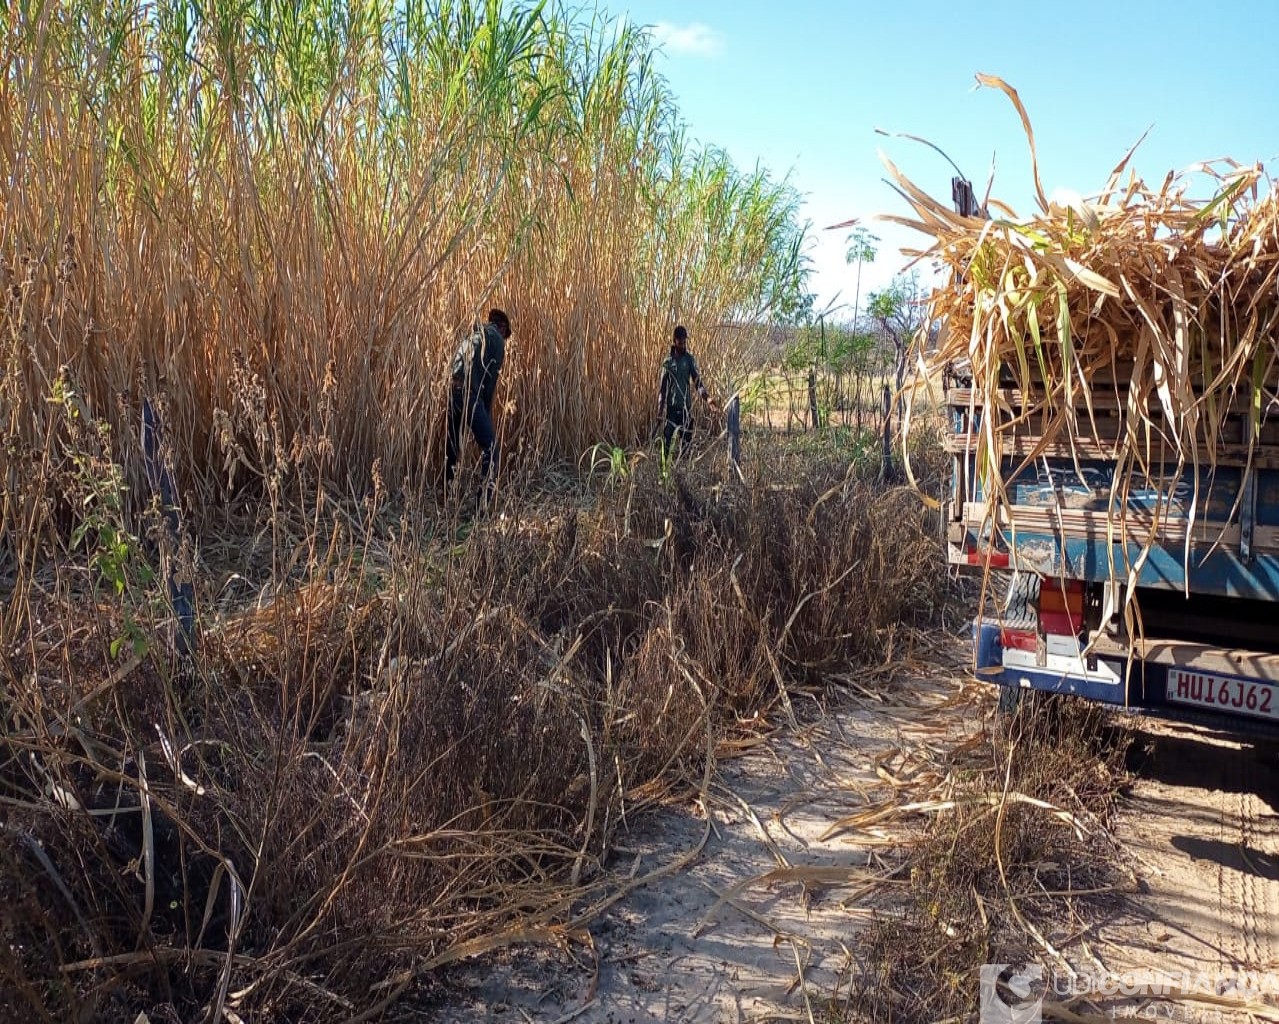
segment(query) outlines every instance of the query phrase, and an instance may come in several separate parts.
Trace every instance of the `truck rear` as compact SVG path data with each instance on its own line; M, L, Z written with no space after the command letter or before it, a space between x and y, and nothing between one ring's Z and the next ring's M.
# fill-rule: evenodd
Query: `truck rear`
M1094 380L1087 407L1073 410L1082 428L1047 441L1036 433L1028 401L1017 388L976 389L970 375L947 374L945 398L952 472L943 514L949 563L987 576L987 590L1000 596L998 611L974 622L974 654L978 675L1006 688L1005 708L1019 689L1045 690L1252 733L1279 731L1279 422L1264 422L1252 444L1246 440L1253 401L1245 394L1227 410L1214 452L1200 452L1199 465L1179 465L1176 457L1138 467L1115 451L1128 414L1126 383ZM999 477L1002 501L991 502L977 464L984 417L998 418L1003 446ZM1156 432L1162 427L1159 411L1146 409L1145 418Z
M952 204L935 199L888 165L915 217L896 219L933 239L915 255L943 273L929 300L928 321L941 329L919 338L924 369L943 375L945 435L951 470L941 512L949 564L983 576L983 592L1000 598L973 623L974 657L978 675L1004 688L1001 703L1025 689L1048 691L1242 731L1279 734L1279 203L1261 166L1202 165L1192 179L1170 174L1155 188L1126 172L1127 156L1092 200L1048 201L1032 159L1038 211L1024 220L1000 203L979 204L965 178L952 179ZM1026 121L1015 92L993 79L1005 91Z

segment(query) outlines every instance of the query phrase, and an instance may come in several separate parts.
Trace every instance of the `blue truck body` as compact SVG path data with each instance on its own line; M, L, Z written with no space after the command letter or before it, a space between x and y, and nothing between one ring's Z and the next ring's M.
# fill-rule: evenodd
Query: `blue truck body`
M1236 733L1279 737L1279 437L1266 432L1258 444L1229 446L1188 461L1180 471L1173 455L1140 468L1120 467L1096 433L1063 445L1013 437L1001 468L1004 500L988 505L976 472L982 398L969 387L947 388L951 485L943 509L949 562L973 571L1016 574L1032 581L1027 605L1011 628L999 615L979 617L973 628L975 666L980 677L1006 687L1062 693L1173 718L1208 723ZM1039 613L1040 593L1064 592L1070 610L1058 615ZM1140 629L1120 612L1129 603L1140 612Z

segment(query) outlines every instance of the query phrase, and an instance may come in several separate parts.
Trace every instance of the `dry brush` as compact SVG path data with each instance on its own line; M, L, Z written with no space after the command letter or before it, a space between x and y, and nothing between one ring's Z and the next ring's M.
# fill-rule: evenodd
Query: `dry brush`
M570 942L619 883L606 871L613 834L652 801L700 776L718 741L802 684L859 659L876 658L897 623L928 615L941 595L917 500L908 490L881 491L837 463L764 470L751 488L704 472L699 483L639 460L624 483L546 493L457 539L454 523L406 507L330 505L315 519L290 518L225 546L220 565L195 576L205 627L195 660L175 664L148 608L158 587L131 577L125 593L95 585L88 567L34 582L27 595L32 633L6 660L3 857L12 890L0 963L8 1012L39 1016L173 1006L184 1014L221 1007L281 1020L356 1014L428 986L433 971L458 957L519 941ZM276 571L273 544L297 556L293 573Z

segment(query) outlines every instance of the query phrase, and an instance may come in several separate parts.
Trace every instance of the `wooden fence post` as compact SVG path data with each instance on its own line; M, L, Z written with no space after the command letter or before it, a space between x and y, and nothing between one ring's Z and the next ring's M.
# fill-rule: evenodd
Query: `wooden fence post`
M728 458L732 468L740 472L740 397L735 394L729 399L726 409L728 448Z
M890 482L894 477L894 468L892 462L892 394L890 386L885 382L882 398L883 428L880 477L882 482Z
M821 428L820 413L817 399L816 376L816 367L810 367L808 377L808 396L811 428L816 429Z
M183 658L194 654L196 646L194 597L193 585L190 581L178 582L175 576L173 563L179 552L182 530L176 491L171 472L163 453L161 422L149 399L144 398L142 405L142 421L141 436L145 473L149 485L159 498L167 534L168 552L161 551L162 571L177 622L174 640L175 652Z

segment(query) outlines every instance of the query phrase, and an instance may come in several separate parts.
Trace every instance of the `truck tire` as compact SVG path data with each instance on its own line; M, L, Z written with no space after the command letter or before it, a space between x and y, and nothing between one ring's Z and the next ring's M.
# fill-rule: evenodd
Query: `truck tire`
M1038 606L1040 594L1040 578L1036 573L1016 571L1009 577L1007 589L1001 607L1001 623L1005 628L1038 631ZM997 717L1003 728L1007 728L1023 703L1022 689L1015 685L1002 685L999 691Z
M1010 719L1016 714L1021 702L1021 687L1014 685L1002 685L999 692L997 715L1003 719Z
M1041 579L1036 573L1017 571L1011 575L1002 609L1002 624L1008 628L1038 630L1038 608Z

